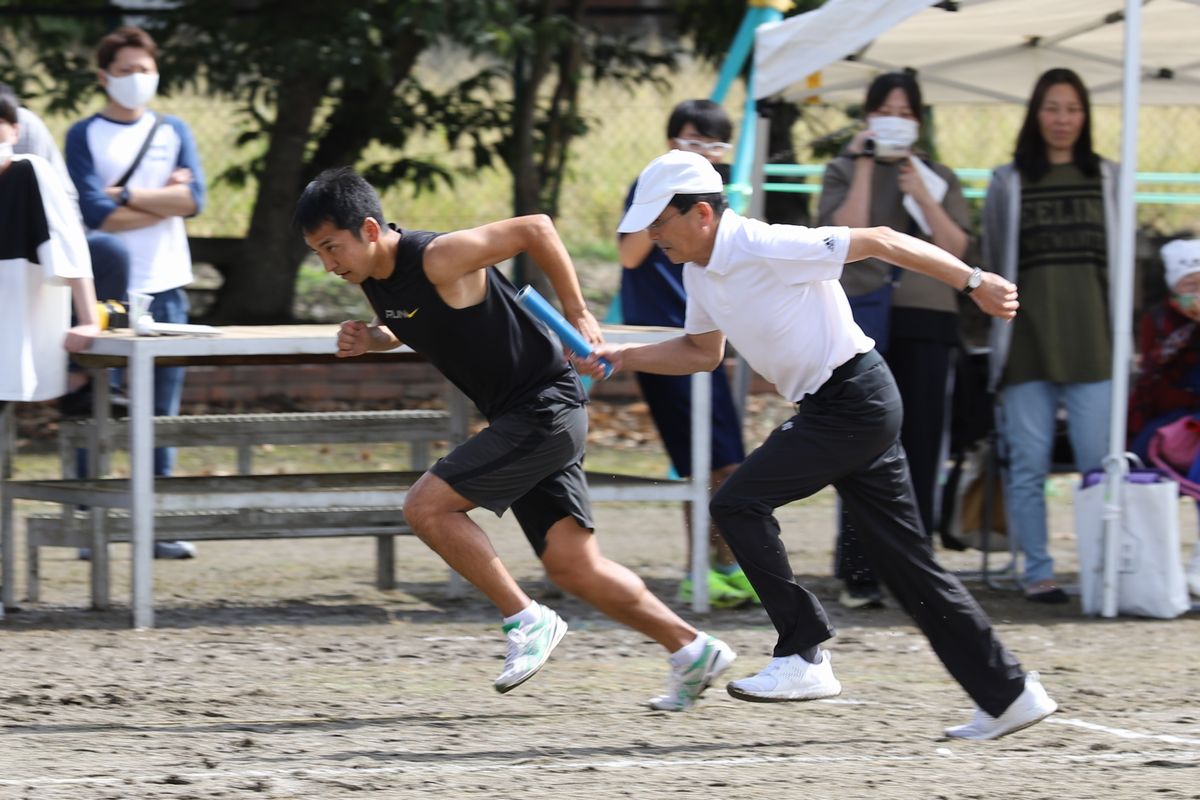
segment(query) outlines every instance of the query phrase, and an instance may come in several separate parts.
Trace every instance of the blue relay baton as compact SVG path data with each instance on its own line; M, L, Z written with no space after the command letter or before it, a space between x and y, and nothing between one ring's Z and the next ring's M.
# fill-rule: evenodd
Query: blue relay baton
M536 319L547 325L560 339L567 348L579 358L585 358L592 354L592 347L574 327L530 285L526 285L516 294L516 300ZM610 362L601 357L600 362L604 369L604 378L611 376L613 368Z

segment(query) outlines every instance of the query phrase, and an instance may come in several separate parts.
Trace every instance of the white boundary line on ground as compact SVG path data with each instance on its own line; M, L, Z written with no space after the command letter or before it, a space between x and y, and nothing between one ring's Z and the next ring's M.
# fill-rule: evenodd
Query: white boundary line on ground
M279 769L209 770L198 772L167 771L138 775L124 774L119 777L91 776L72 778L54 778L0 779L0 786L128 785L139 783L163 783L170 779L199 783L218 780L269 779L297 782L328 778L398 775L448 775L487 772L523 772L531 770L574 773L602 770L613 770L714 767L747 767L780 763L817 765L853 762L871 764L930 762L939 759L969 758L976 755L989 756L987 744L962 752L914 755L778 756L755 756L697 759L648 759L628 758L601 760L550 761L531 763L490 762L477 764L415 762L385 767L334 767L315 769L301 766ZM1119 762L1135 760L1200 761L1200 751L1143 751L1118 753L1059 754L1051 756L1040 750L1035 752L1003 752L989 759L994 762L1030 762L1038 765L1054 762Z
M1092 731L1105 733L1126 739L1149 739L1171 744L1200 745L1200 738L1190 737L1184 737L1167 734L1154 734L1142 733L1125 729L1106 726L1077 719L1068 718L1050 717L1043 721L1047 723L1075 727Z

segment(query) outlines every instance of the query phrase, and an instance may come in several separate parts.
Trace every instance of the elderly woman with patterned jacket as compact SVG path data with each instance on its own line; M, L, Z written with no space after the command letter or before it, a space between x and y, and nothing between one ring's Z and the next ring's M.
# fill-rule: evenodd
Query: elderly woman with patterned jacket
M1161 249L1169 297L1143 311L1139 327L1140 368L1130 395L1127 432L1130 450L1150 464L1150 443L1159 430L1185 417L1200 418L1200 239L1175 239ZM1195 545L1186 570L1189 588L1192 594L1200 597L1200 539ZM1199 459L1185 477L1192 478L1200 464ZM1197 507L1200 511L1200 497L1196 497Z

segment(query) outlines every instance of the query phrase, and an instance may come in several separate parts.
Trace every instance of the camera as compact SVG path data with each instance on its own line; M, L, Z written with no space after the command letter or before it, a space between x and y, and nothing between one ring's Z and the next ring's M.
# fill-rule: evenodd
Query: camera
M863 153L873 157L878 161L894 161L908 157L911 153L911 145L898 141L869 139L864 142Z
M919 126L915 120L890 116L875 116L870 119L869 123L873 137L873 154L877 161L891 161L907 158L911 153L911 148L918 138Z

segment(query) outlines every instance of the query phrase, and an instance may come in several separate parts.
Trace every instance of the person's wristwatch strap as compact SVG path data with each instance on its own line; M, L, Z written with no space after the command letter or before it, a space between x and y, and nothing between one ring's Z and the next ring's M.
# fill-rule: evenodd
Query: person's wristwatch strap
M969 277L965 285L961 290L962 295L969 295L982 284L983 271L980 267L975 267Z

